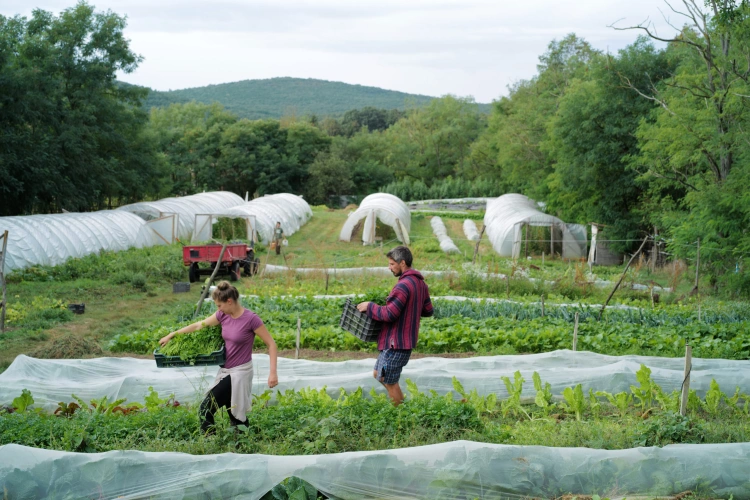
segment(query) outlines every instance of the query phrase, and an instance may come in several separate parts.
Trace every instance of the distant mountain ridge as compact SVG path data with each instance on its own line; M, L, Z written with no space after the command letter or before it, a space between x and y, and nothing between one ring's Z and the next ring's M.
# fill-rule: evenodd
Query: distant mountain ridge
M154 107L165 107L175 103L185 103L193 100L205 103L219 102L228 110L242 118L256 119L267 118L279 118L286 115L295 115L340 116L351 109L359 109L369 106L382 109L405 109L407 105L422 106L435 97L407 93L374 87L322 80L285 77L266 79L248 80L170 91L151 91L144 104L147 109ZM481 111L489 113L490 104L479 104Z

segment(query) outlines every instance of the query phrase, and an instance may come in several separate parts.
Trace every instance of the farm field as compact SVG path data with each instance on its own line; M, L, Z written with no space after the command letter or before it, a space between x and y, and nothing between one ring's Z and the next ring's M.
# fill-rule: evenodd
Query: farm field
M461 254L444 255L431 231L428 214L411 219L415 269L456 273L426 277L437 313L423 320L419 345L402 381L408 400L395 409L372 380L370 361L378 351L337 327L345 295L360 294L362 300L383 300L396 280L378 275L343 276L329 269L387 266L384 253L397 243L382 227L383 248L336 241L348 211L315 208L312 220L290 238L284 257L259 250L260 262L292 268L280 273L263 273L237 282L245 305L261 315L286 358L293 358L298 317L301 323L301 359L282 362L279 391L265 391L257 385L248 426L236 432L223 416L213 437L198 433L197 406L200 384L174 396L178 383L163 379L179 370L155 370L152 353L162 335L190 322L202 284L194 283L189 293L172 293L172 283L187 280L179 245L87 257L52 268L32 268L10 275L8 329L0 338L0 370L5 389L0 390L0 450L21 447L92 454L121 450L188 453L195 457L226 453L294 456L300 465L296 475L319 486L326 484L300 456L351 452L376 453L361 462L387 460L381 452L391 449L408 470L420 461L401 449L468 441L463 449L509 463L503 445L595 449L603 452L601 466L616 472L619 457L613 452L648 446L645 458L667 445L684 443L724 456L748 456L744 443L750 441L750 307L744 303L718 300L705 285L691 296L693 276L681 265L651 271L643 261L630 268L621 287L598 319L611 287L594 286L595 279L616 282L625 266L594 268L592 276L584 263L537 257L517 263L495 255L486 239L480 243L476 264L471 263L475 244L464 239L461 218L442 217ZM462 498L497 498L503 492L529 496L557 496L565 493L616 496L619 492L669 496L689 490L699 497L750 497L746 484L708 469L703 477L666 482L658 479L675 472L652 466L641 482L631 480L624 469L614 474L621 491L602 473L571 484L550 471L544 484L489 485L486 493L477 493L468 462L442 457L460 471L454 480L430 491L430 498L459 498L450 494L461 489ZM35 370L66 375L72 359L98 381L112 375L117 358L130 358L145 385L124 398L82 382L77 392L45 394L41 386L18 385L20 367L34 358ZM686 341L691 345L695 364L687 415L679 415L679 392ZM86 488L121 493L126 486L105 475L79 478ZM402 492L418 487L403 478L386 482L362 480L361 488L390 487ZM614 368L600 379L585 374L597 369L595 355L605 355ZM655 295L629 288L635 283L676 289ZM342 495L331 485L308 491L309 497ZM530 367L530 356L550 356L556 365ZM269 490L286 476L268 479L252 487ZM66 305L85 302L85 314L73 316ZM217 489L218 497L231 497L241 490ZM37 480L29 491L40 492L48 486ZM320 271L300 275L294 268L316 268ZM204 303L201 315L211 314L213 303ZM551 450L545 459L567 461ZM297 490L299 485L288 480L281 486ZM575 329L578 352L571 351ZM265 358L258 344L259 367ZM554 378L561 369L571 377ZM430 357L450 358L435 364ZM6 481L25 481L15 475Z

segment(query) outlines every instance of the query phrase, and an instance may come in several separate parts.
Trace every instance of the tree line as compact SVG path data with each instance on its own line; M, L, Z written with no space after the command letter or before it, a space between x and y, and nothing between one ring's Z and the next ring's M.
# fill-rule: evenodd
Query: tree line
M125 18L111 12L99 13L84 1L56 16L37 9L30 18L0 18L0 215L67 210L94 210L146 198L177 196L218 189L254 195L282 192L302 194L313 204L331 203L343 194L361 196L384 189L406 199L497 195L515 191L547 203L547 210L570 222L602 224L617 250L630 250L645 233L659 232L675 257L693 258L700 237L702 258L710 263L712 276L750 294L741 271L750 249L746 228L750 219L748 191L750 140L745 132L750 116L750 7L745 0L682 0L676 12L683 22L675 36L661 39L648 25L627 26L640 36L616 54L599 51L574 34L552 41L539 59L536 76L514 83L485 115L472 98L449 95L399 111L368 107L350 111L339 118L311 116L258 120L240 119L218 104L184 103L144 110L145 90L116 82L115 73L133 71L141 61L124 38Z

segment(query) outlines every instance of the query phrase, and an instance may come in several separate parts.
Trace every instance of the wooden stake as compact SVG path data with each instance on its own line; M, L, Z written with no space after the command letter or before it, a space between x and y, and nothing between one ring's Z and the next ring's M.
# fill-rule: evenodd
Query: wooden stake
M300 342L301 334L301 320L299 316L298 317L297 325L296 340L296 346L295 359L299 359Z
M327 269L326 268L325 279L325 289L327 295L329 283L329 274Z
M691 366L692 360L692 347L686 344L686 349L683 381L681 391L680 415L684 416L686 415L687 406L689 395Z
M540 296L541 302L541 317L544 318L545 314L545 308L544 299L544 295L542 295Z
M649 237L648 234L644 239L641 245L637 251L633 255L629 261L627 265L620 278L611 292L608 297L606 301L603 305L600 311L598 319L601 320L603 312L609 302L623 280L626 273L636 256L640 253L643 248Z
M579 316L579 312L575 313L574 323L573 344L573 351L575 352L577 349L577 338L578 332Z
M196 309L193 315L193 319L197 317L200 311L203 302L209 291L209 289L221 265L222 260L226 249L226 243L224 243L220 252L219 258L209 279L205 286L200 298L196 305Z
M506 295L508 299L510 294L509 285L509 276L506 276Z
M527 223L525 226L525 256L528 260L528 230L529 226Z
M2 293L0 301L0 333L5 333L5 321L7 304L6 297L7 290L6 287L6 283L4 275L4 267L9 231L5 230L2 237L2 249L0 252L0 285L2 289Z
M476 260L477 255L480 243L486 228L484 224L483 223L479 237L475 246L474 253L472 261L472 264L474 264Z
M697 241L697 251L696 264L695 283L694 287L697 291L698 288L699 282L699 275L700 253L700 238L698 238Z
M268 249L266 257L264 264L263 270L261 272L260 278L263 278L264 276L265 270L267 266L268 261L270 256L271 250L270 246L267 246Z
M543 251L542 256L542 266L544 266L545 260L545 254Z

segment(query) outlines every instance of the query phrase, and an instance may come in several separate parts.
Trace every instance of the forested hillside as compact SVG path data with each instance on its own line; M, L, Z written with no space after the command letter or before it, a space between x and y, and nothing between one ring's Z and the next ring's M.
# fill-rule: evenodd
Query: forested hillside
M186 89L167 91L151 91L145 102L146 108L167 106L174 103L186 103L192 101L208 104L216 102L239 117L251 119L272 118L278 119L285 115L294 115L341 116L348 110L368 107L405 110L407 106L420 106L429 102L434 97L412 94L379 88L313 79L307 79L283 77L259 80L248 80ZM483 105L483 110L489 111L489 105Z
M700 238L700 263L711 274L710 283L750 296L750 236L746 229L750 223L750 142L746 133L750 123L750 3L682 0L689 8L675 18L682 32L657 46L645 29L633 30L633 43L616 53L603 53L575 34L551 41L539 60L537 74L510 87L488 114L470 97L442 96L404 107L406 94L344 84L286 78L228 84L164 94L189 101L144 111L144 89L116 84L115 74L134 70L142 59L128 47L124 18L110 12L100 14L83 2L57 16L37 10L32 19L0 18L0 215L67 210L94 210L136 200L222 189L242 194L301 193L313 204L337 203L341 195L360 197L383 189L406 199L498 195L508 192L527 194L570 223L601 223L616 250L633 251L645 234L658 232L668 253L675 257L696 260ZM260 121L242 117L242 92L254 93L265 107ZM315 100L322 108L304 107Z

